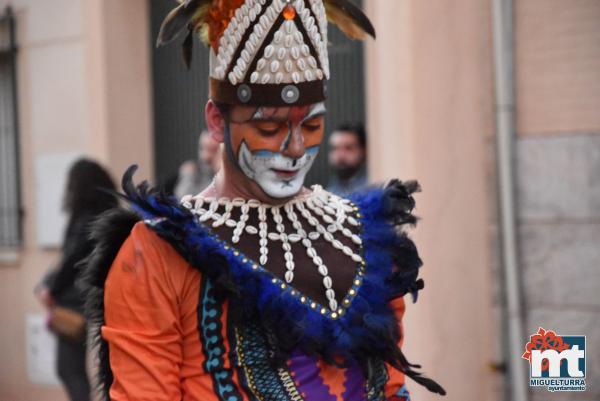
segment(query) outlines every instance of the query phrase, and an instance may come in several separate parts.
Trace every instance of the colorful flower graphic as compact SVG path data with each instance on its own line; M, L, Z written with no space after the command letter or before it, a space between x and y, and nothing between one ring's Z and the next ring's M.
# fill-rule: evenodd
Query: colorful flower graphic
M533 350L538 350L542 351L549 350L555 350L559 353L567 349L569 349L570 345L564 342L562 337L555 334L555 332L550 330L546 331L544 328L540 327L537 334L531 336L530 341L526 344L525 349L526 351L523 353L522 358L531 361L531 354ZM549 361L545 358L542 362L542 371L547 371L549 367Z

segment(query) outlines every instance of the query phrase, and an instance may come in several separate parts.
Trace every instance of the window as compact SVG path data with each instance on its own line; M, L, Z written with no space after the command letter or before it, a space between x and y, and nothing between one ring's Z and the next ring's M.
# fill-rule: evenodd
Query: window
M17 111L16 76L16 61L15 20L11 9L7 8L0 16L0 249L13 248L21 244L22 236L22 220L19 165L19 153Z

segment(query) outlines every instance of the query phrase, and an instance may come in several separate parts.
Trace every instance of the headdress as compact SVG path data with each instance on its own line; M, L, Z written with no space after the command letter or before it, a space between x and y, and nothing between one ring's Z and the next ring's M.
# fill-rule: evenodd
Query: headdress
M210 48L210 95L213 100L224 103L273 107L311 104L325 100L327 96L327 82L330 76L328 53L327 26L328 20L336 25L351 39L364 39L368 35L375 37L375 30L367 17L348 0L186 0L168 14L162 25L157 42L158 46L171 42L182 32L187 30L187 37L183 43L184 59L189 66L191 59L194 34L199 34L201 38Z

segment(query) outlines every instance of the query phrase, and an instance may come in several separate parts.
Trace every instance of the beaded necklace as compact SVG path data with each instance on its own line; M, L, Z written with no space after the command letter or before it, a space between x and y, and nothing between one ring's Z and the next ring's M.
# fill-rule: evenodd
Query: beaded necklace
M314 185L311 193L299 196L282 205L269 205L256 200L217 198L189 195L182 198L182 205L196 215L199 222L217 228L224 225L233 229L231 243L238 244L242 235L257 237L260 253L259 262L263 267L268 263L269 247L275 243L283 249L286 267L285 280L289 285L293 282L295 265L292 249L292 244L301 244L323 278L322 281L330 309L336 311L338 306L332 280L327 267L313 245L313 241L317 240L321 237L342 254L359 264L363 262L362 256L339 240L340 235L349 238L357 245L362 246L362 239L350 229L348 225L356 227L360 225L359 221L351 215L355 210L348 200L339 197L324 190L321 186ZM258 213L258 228L248 223L250 213ZM290 222L294 232L287 234L284 222L284 218ZM309 224L307 232L298 217L300 214ZM275 227L269 227L267 216L271 213ZM239 209L239 219L233 219L233 209Z

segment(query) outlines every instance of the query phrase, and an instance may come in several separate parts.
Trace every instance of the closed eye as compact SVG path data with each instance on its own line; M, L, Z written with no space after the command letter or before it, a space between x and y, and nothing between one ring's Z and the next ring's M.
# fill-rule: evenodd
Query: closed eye
M318 130L321 128L321 124L304 124L303 127L304 129L310 131L308 132L313 132Z
M282 123L272 122L261 122L255 124L255 128L264 136L272 136L276 135L280 131L282 127Z
M262 129L259 128L260 133L264 136L272 136L276 135L279 131L279 128L270 130Z
M323 118L322 116L318 116L310 119L306 121L302 124L303 129L305 129L310 132L313 132L318 130L321 129L323 122Z

